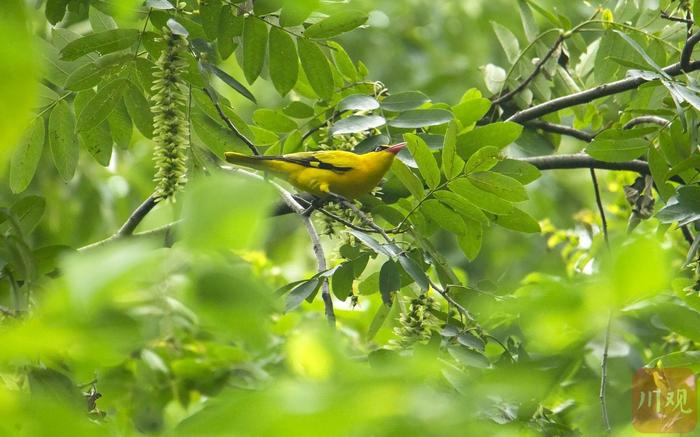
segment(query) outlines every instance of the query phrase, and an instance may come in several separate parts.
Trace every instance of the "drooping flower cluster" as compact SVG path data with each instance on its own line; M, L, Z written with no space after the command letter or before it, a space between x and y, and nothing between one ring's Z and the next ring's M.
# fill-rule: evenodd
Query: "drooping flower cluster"
M188 133L189 129L185 110L188 99L183 75L187 66L184 56L188 44L184 37L172 33L168 28L163 28L164 35L163 39L166 43L166 47L156 64L155 81L152 89L154 93L152 97L152 111L154 115L154 137L155 146L154 153L155 173L154 180L156 184L155 197L159 200L171 198L184 186L187 180L187 171L186 162L189 143Z
M436 321L430 311L435 304L433 299L425 294L422 294L416 298L412 299L407 312L401 315L398 326L393 329L397 339L391 342L394 346L403 349L407 349L417 343L425 343L431 338L431 330L436 327Z

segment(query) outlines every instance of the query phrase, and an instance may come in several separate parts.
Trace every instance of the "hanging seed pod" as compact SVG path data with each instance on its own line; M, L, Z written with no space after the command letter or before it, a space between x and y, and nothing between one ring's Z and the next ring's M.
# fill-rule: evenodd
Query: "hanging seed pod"
M154 140L155 144L154 155L155 173L154 180L156 184L155 195L157 201L171 198L184 187L187 179L187 169L186 165L187 151L189 144L189 127L185 109L187 104L188 97L183 75L187 66L184 56L187 45L187 41L183 36L175 34L168 28L164 28L163 33L166 47L156 64L156 70L154 74L155 82L152 88L154 92L152 98L152 111L154 115Z

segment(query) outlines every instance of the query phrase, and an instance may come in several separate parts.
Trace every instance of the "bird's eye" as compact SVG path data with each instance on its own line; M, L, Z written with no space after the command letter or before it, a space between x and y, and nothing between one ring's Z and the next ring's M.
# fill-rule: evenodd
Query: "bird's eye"
M388 149L388 146L384 145L379 145L373 150L376 152L382 151Z

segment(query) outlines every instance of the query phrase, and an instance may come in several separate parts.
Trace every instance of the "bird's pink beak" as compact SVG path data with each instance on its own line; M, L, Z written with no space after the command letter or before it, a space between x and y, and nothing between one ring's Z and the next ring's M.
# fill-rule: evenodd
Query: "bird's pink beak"
M405 148L407 144L403 142L391 146L384 151L386 151L393 154L398 154L401 150Z

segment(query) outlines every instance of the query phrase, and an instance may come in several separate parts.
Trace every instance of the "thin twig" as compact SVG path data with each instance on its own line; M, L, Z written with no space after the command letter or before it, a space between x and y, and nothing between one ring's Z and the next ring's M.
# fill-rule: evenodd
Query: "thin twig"
M607 366L609 345L612 320L612 310L610 310L605 337L603 355L601 365L601 380L599 396L601 407L602 420L606 432L611 433L611 428L608 415L606 395L607 391Z
M539 120L534 120L527 123L527 126L549 132L573 137L586 142L591 142L597 134L583 131L568 126L546 122Z
M305 226L312 243L312 248L317 261L318 272L323 272L327 270L327 265L324 250L320 240L320 236L315 228L311 219L309 216L304 215L305 208L296 201L291 193L274 183L277 188L282 198L289 207L294 210L301 219ZM328 278L322 277L322 290L321 294L324 303L325 313L328 322L331 327L335 327L336 321L331 294L328 282Z
M692 25L694 22L693 20L681 17L672 16L667 13L663 11L661 13L661 18L665 19L670 21L683 23Z
M492 101L493 105L499 105L511 99L526 88L529 83L537 77L545 63L550 59L559 48L563 42L565 38L563 33L558 36L555 42L545 55L537 63L533 71L517 86L512 90L504 94L497 97Z
M603 206L598 182L595 172L595 168L590 168L590 173L593 185L597 207L601 218L602 225L602 229L606 245L609 249L608 227L606 217Z
M608 162L597 160L583 153L571 154L553 155L522 158L518 158L519 161L528 162L541 170L564 169L587 168L633 171L645 175L650 173L649 167L647 162L639 160L635 160L623 162Z
M122 237L127 236L132 234L136 228L146 216L156 205L158 201L152 194L135 210L119 230L116 235Z
M164 246L168 247L170 244L173 231L178 224L181 223L181 220L177 220L154 229L134 234L121 236L117 234L115 234L105 239L84 246L77 249L80 252L95 249L120 240L127 238L131 240L138 239L154 238L158 237L163 239Z
M219 116L236 137L246 144L253 154L259 156L261 154L253 142L249 139L235 126L224 112L217 98L213 95L211 91L207 86L202 89L209 98L215 107Z

